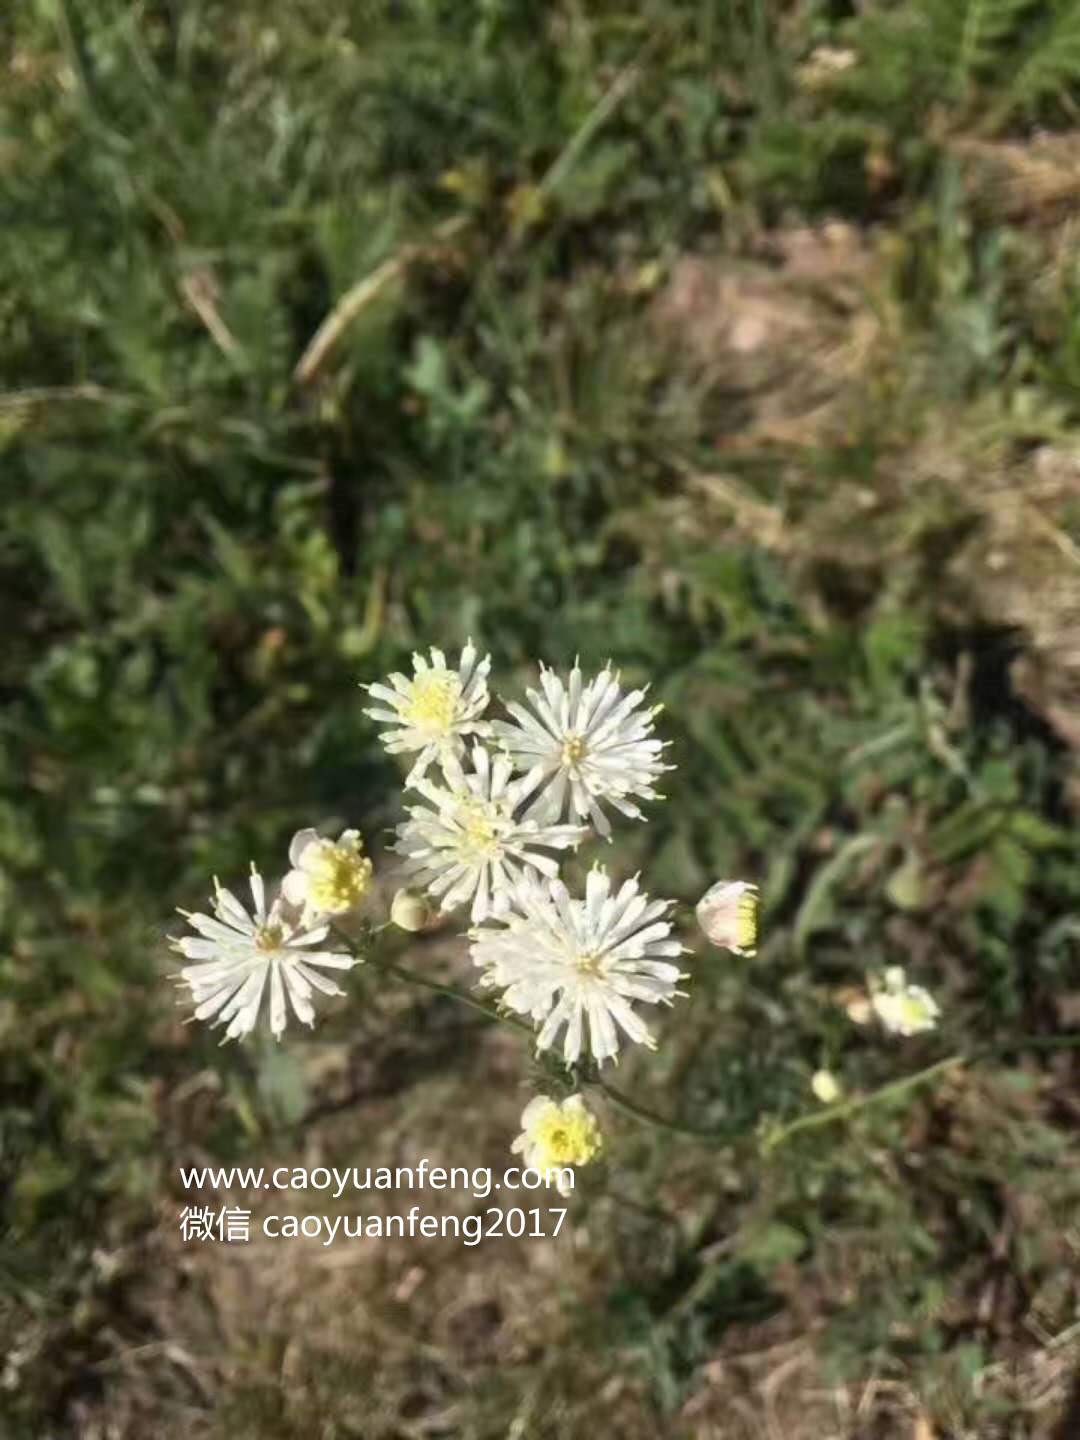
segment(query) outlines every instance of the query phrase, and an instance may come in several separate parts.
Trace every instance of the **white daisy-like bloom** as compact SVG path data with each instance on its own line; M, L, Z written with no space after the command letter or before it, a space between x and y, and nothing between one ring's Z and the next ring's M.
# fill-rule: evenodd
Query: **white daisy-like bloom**
M180 911L197 935L170 939L174 949L196 963L183 967L178 976L188 987L196 1007L193 1018L227 1025L225 1040L241 1037L254 1029L269 981L269 1026L276 1039L281 1037L287 1018L286 995L298 1019L310 1026L314 1023L313 989L332 996L345 993L319 971L323 969L349 970L359 961L347 954L317 948L330 933L327 924L305 929L289 906L279 898L267 911L264 881L253 865L250 880L253 908L251 915L234 895L215 881L212 915Z
M935 1029L940 1015L940 1007L924 987L907 982L904 968L900 966L887 967L880 981L870 978L870 1006L886 1030L902 1036L909 1036Z
M550 877L558 874L558 862L544 850L574 848L587 834L586 826L543 824L520 814L532 790L525 780L511 784L512 764L506 756L493 756L478 742L472 748L472 768L466 772L453 756L444 763L445 787L421 778L414 786L429 803L408 808L409 820L397 828L397 840L391 848L404 857L405 873L419 878L430 895L438 898L444 912L471 901L471 917L474 922L509 910L512 886L528 867Z
M731 950L737 956L754 956L757 936L757 885L743 881L719 881L711 887L698 902L695 913L702 931L714 945Z
M573 1178L562 1172L589 1163L602 1149L602 1136L595 1117L590 1113L581 1094L574 1094L559 1102L545 1095L536 1096L525 1108L521 1117L522 1132L512 1143L511 1152L523 1155L526 1166L545 1176L552 1171L557 1172L556 1185L560 1195L567 1196L572 1188Z
M480 985L503 989L502 1003L539 1023L537 1049L549 1049L564 1026L563 1054L568 1065L577 1062L586 1044L598 1062L617 1056L621 1032L631 1041L655 1047L649 1029L633 1007L635 1001L670 1004L684 975L675 961L686 949L671 936L672 926L665 918L674 902L652 901L639 889L637 877L626 880L614 894L607 873L596 866L587 877L585 899L572 898L561 880L538 881L526 876L514 889L514 908L501 926L480 927L472 931L471 959L483 972Z
M292 868L282 881L282 894L288 902L302 911L305 924L312 923L320 916L344 915L358 907L371 887L372 861L362 854L363 843L358 830L344 830L336 841L320 836L313 828L297 831L289 845L289 858Z
M457 670L449 669L443 651L432 647L430 664L420 652L413 653L413 678L395 672L389 676L389 686L379 683L362 686L380 704L362 712L389 727L382 736L382 742L388 753L417 753L417 759L404 784L410 787L422 778L433 762L464 757L466 735L484 736L489 733L488 723L480 718L490 702L486 679L491 667L490 655L480 660L470 637L462 652Z
M558 821L564 813L592 823L601 835L610 839L611 825L600 804L606 802L629 818L645 818L633 798L661 799L654 784L663 772L674 768L661 761L666 743L653 737L654 718L663 707L641 708L648 688L624 692L609 664L585 685L576 661L567 683L541 664L540 689L525 692L535 714L518 703L508 703L506 708L517 723L492 721L492 731L521 770L533 773L540 788L531 813L546 821Z

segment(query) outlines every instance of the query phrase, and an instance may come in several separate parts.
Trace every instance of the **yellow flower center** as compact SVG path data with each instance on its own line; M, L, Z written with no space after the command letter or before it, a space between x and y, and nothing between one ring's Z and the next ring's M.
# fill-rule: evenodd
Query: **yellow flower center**
M255 946L260 952L270 953L280 948L284 937L283 928L277 924L265 924L256 927L255 936Z
M739 898L735 924L737 946L741 949L750 949L755 946L757 937L757 898L751 893L745 893Z
M549 1167L574 1166L587 1163L599 1152L602 1142L598 1126L594 1118L584 1110L575 1110L553 1105L538 1121L532 1136L536 1149L536 1168L543 1170Z
M595 952L584 952L574 956L573 964L578 973L583 976L596 976L601 972L602 956Z
M562 756L564 764L568 766L577 765L584 757L587 752L587 743L584 737L579 734L571 734L566 739L563 746Z
M478 861L491 858L500 851L500 830L497 813L491 803L474 797L460 801L459 820L462 832L459 846L464 858Z
M461 693L460 677L452 671L437 670L423 673L412 682L409 699L400 711L406 723L434 737L446 734L451 728L456 715Z
M898 1008L900 1017L905 1028L919 1028L925 1025L929 1018L929 1011L924 1001L920 997L904 994L898 998Z
M372 872L372 862L360 854L360 843L357 837L337 842L317 841L308 846L301 858L300 865L307 878L307 899L312 908L328 914L342 913L356 907L369 888Z

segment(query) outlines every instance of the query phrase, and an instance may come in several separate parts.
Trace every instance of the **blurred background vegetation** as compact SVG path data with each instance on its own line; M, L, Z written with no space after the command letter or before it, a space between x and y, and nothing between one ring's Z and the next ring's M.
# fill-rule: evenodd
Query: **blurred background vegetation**
M1080 1434L1080 1246L1075 1037L1080 1015L1080 641L1080 130L1080 3L1072 0L373 0L24 0L0 14L0 931L0 1435L32 1440L642 1437L820 1440L1067 1440ZM619 1085L688 1125L742 1124L747 1141L720 1150L609 1115L608 1156L583 1179L559 1241L182 1244L180 1163L503 1163L530 1080L523 1048L445 1001L388 991L364 970L312 1034L224 1049L175 1007L163 941L173 906L200 903L210 876L273 868L301 824L359 824L376 852L399 813L399 773L379 750L357 688L432 642L454 652L469 632L493 655L498 686L519 686L535 662L616 661L629 680L652 680L678 767L649 827L624 826L609 861L688 905L720 874L760 879L764 940L753 962L699 952L689 1000L665 1020L659 1053L625 1060ZM992 1044L994 1056L761 1155L758 1130L812 1110L808 1076L826 1063L854 1093ZM902 1043L851 1026L842 996L880 963L901 963L944 1004L942 1033ZM462 944L439 932L412 947L410 963L467 981Z

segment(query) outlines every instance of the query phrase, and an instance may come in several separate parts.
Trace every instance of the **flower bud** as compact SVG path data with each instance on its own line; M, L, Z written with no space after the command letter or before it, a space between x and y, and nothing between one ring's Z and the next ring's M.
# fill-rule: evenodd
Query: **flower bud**
M709 940L716 946L728 949L738 955L754 955L757 935L757 885L742 881L719 881L710 888L697 904L696 913L699 925Z
M417 932L425 928L430 922L432 911L426 896L406 888L397 890L392 900L390 916L392 923L407 932Z
M830 1071L822 1069L815 1072L810 1081L811 1088L816 1098L822 1103L827 1105L832 1104L839 1100L843 1092L841 1084Z
M873 1008L869 998L863 994L857 994L846 1000L844 1007L848 1018L855 1024L860 1026L869 1024L873 1017Z

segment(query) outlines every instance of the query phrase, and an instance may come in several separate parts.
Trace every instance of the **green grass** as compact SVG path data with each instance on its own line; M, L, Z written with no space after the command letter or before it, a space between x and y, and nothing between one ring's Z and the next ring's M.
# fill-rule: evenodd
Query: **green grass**
M784 1381L798 1391L896 1381L867 1422L906 1440L920 1412L938 1439L1049 1437L1064 1402L1077 1304L1077 1163L1068 1048L1080 981L1075 694L1080 297L1068 202L1048 200L1035 133L1072 126L1080 77L1080 5L1070 3L620 3L292 4L35 0L0 17L0 810L0 1322L4 1435L407 1436L445 1409L463 1437L765 1433L753 1354L805 1339L819 1372ZM357 688L431 643L455 650L469 633L492 652L501 689L520 685L535 662L616 662L633 682L651 680L678 767L648 827L623 826L611 863L689 906L719 874L759 879L764 939L754 962L696 956L692 1001L670 1017L659 1054L623 1066L620 1086L685 1125L733 1127L739 1141L721 1150L613 1117L608 1159L573 1202L590 1238L570 1274L526 1284L544 1345L521 1342L497 1247L446 1255L443 1298L394 1298L410 1256L324 1321L343 1338L332 1362L317 1335L206 1317L183 1288L212 1284L165 1243L179 1211L176 1166L191 1156L299 1155L311 1135L344 1159L473 1107L479 1145L497 1163L523 1101L492 1041L420 995L388 997L365 971L311 1039L224 1049L172 1007L164 940L172 912L255 860L270 870L301 824L356 823L376 848L398 816L398 773L378 746ZM851 1027L835 997L885 963L902 963L944 1003L942 1033L902 1045ZM991 1045L997 1055L841 1124L806 1129L763 1158L759 1135L814 1108L807 1078L826 1062L854 1092ZM385 276L306 381L295 372L326 315L380 265ZM303 1123L335 1093L321 1063L334 1056L382 1103ZM442 1320L468 1276L503 1318L458 1334ZM801 1401L783 1433L858 1435L866 1414L823 1420ZM191 1356L191 1377L138 1357L169 1341ZM691 293L688 255L735 287ZM819 46L855 57L822 78Z

